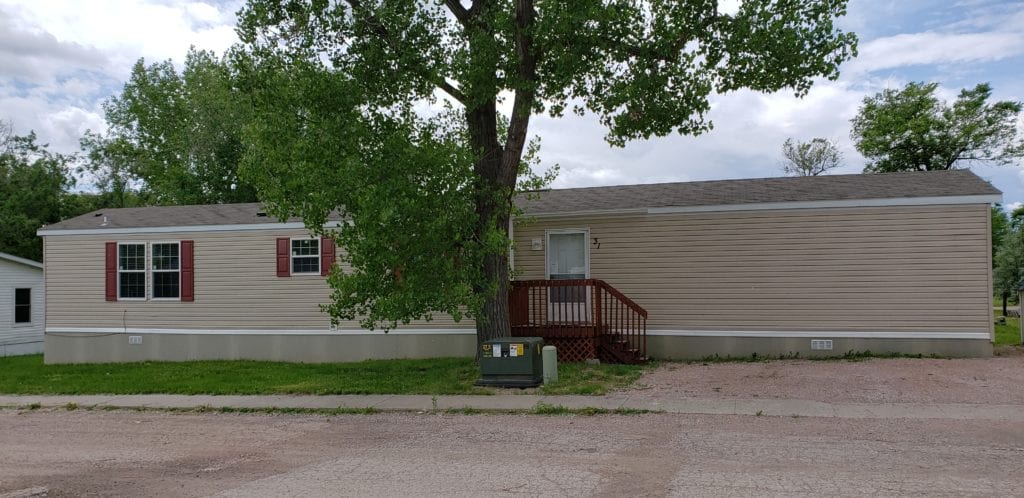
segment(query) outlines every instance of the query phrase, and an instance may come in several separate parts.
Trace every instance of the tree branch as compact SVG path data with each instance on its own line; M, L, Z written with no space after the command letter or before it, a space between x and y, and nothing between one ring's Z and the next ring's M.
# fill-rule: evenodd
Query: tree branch
M518 59L516 80L519 86L516 91L509 128L503 155L500 176L505 184L514 185L526 140L527 131L536 98L536 92L538 56L534 51L533 37L529 31L533 28L536 15L532 0L515 0L515 48Z
M465 27L469 26L474 16L461 4L460 0L445 0L445 4L449 10L461 24Z
M439 88L456 100L464 105L467 103L467 96L460 90L450 83L443 77L438 77L435 82Z
M401 49L393 44L391 34L375 15L367 10L360 0L346 0L350 6L354 17L358 11L375 34L379 37L393 50L399 51ZM414 72L418 72L424 76L440 89L460 103L466 105L467 97L463 92L447 81L445 77L436 73L428 67L424 65L418 68L408 68ZM450 9L454 6L465 11L457 0L445 0Z

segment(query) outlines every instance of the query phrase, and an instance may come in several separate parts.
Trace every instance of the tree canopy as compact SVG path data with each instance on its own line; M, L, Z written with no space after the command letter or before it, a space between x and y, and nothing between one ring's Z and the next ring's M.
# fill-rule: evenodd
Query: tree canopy
M238 178L238 167L244 152L241 135L251 109L246 98L237 88L231 66L210 52L191 49L185 58L183 71L179 74L170 60L148 65L141 58L134 66L121 94L113 97L104 104L105 116L109 128L106 134L87 133L81 143L88 156L87 165L94 175L97 186L111 195L112 204L121 207L132 204L127 197L136 192L142 197L137 201L148 204L194 204L256 201L255 188Z
M942 170L968 166L975 163L1009 164L1024 156L1024 144L1019 137L1018 120L1022 107L1020 102L1009 101L989 102L992 90L988 84L980 84L972 89L963 89L951 106L940 100L935 94L939 84L912 82L902 89L887 89L873 96L865 98L857 116L853 118L851 135L858 151L869 160L865 172L876 172Z
M328 213L339 209L350 222L344 229L329 231L346 249L343 262L353 270L331 275L335 293L331 311L342 318L370 311L384 323L424 318L437 311L465 313L476 318L479 339L507 336L508 231L516 185L526 171L529 123L533 114L594 113L606 127L611 145L670 133L697 134L711 130L709 96L745 88L767 92L788 89L803 96L817 77L837 78L839 65L854 55L856 37L834 27L835 17L845 14L846 0L805 2L747 1L733 14L722 13L715 2L580 1L535 3L531 0L418 2L302 1L250 0L240 15L238 32L245 46L235 57L258 110L248 135L254 142L242 173L280 215L301 215L312 230L321 231Z
M38 261L43 261L42 241L35 233L42 226L92 209L88 198L66 192L75 182L69 171L70 156L48 152L47 145L37 143L35 134L31 132L25 136L12 135L10 125L0 123L0 251Z
M824 138L815 138L808 142L794 141L790 138L784 142L782 149L784 159L783 170L787 175L796 176L817 176L840 166L842 159L842 154L835 144Z

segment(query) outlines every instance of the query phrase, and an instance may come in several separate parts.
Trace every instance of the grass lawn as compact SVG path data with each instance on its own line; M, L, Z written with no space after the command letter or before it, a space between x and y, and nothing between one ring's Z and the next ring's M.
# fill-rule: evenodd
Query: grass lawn
M1020 319L1013 317L1006 317L1006 325L995 324L995 345L1016 345L1020 344L1021 335L1020 334Z
M375 360L353 363L306 364L274 362L240 361L150 362L110 364L44 365L42 355L0 358L0 393L9 394L295 394L494 394L497 389L476 387L472 384L479 376L479 370L469 358L452 358L413 360ZM632 384L647 366L560 364L559 383L534 391L543 394L582 394L597 395Z

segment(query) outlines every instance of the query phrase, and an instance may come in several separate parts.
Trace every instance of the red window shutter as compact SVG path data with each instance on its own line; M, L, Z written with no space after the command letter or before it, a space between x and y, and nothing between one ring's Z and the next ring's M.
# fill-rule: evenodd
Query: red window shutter
M335 261L335 244L332 238L328 237L321 237L321 275L326 276L328 275Z
M277 238L277 277L290 277L290 238Z
M105 295L106 301L117 301L118 293L118 281L117 264L118 266L117 242L106 242L105 255Z
M180 297L181 301L190 302L194 302L194 241L190 240L182 240L180 243L180 269L181 273L180 278Z

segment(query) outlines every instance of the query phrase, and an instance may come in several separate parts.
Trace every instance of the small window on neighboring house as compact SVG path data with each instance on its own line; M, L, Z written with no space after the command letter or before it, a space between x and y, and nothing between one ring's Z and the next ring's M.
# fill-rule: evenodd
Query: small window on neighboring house
M151 296L155 299L180 299L180 262L179 243L173 242L171 243L153 243L151 259L152 283L153 291Z
M145 299L146 292L145 277L146 272L145 257L145 244L120 244L118 248L118 298L123 299Z
M14 319L14 323L31 323L31 317L32 313L31 306L31 288L19 288L15 290Z
M293 239L291 242L291 262L292 274L320 274L320 243L318 239Z

